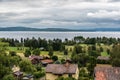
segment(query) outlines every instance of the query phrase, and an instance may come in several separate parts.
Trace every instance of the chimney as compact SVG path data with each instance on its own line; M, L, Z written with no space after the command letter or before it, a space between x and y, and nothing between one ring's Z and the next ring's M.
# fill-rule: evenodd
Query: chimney
M66 60L65 67L69 67L70 64L68 60L67 62Z

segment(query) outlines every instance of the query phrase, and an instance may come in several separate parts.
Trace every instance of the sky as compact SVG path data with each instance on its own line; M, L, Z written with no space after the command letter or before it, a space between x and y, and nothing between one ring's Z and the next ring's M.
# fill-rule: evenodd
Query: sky
M21 26L37 28L60 28L77 29L83 29L102 28L115 28L120 27L120 0L0 0L0 27L12 27Z

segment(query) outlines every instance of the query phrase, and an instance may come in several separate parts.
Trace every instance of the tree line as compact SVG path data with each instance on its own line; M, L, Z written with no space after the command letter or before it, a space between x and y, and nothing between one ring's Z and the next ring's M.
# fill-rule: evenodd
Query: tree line
M63 41L60 39L47 40L45 39L39 38L37 39L33 37L32 39L28 38L25 39L21 38L21 40L13 39L14 38L10 39L10 38L5 39L7 38L2 38L1 41L4 42L8 42L9 44L9 46L18 47L24 47L22 46L26 47L30 47L31 49L38 48L43 48L45 50L49 50L49 47L52 46L53 50L56 51L61 51L65 49L65 46L63 45L75 45L77 43L89 44L93 44L93 45L97 43L98 44L102 43L108 45L120 43L120 38L114 38L110 37L112 38L102 37L91 38L89 37L85 38L82 36L78 36L74 37L72 40L68 40L67 38Z

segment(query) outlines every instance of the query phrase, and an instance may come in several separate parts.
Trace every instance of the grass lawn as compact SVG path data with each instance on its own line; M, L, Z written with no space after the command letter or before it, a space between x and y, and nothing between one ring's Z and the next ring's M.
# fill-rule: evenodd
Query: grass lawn
M63 53L64 52L55 51L54 54L56 57L57 55L59 59L64 59L65 57Z
M48 51L41 51L40 54L42 56L48 56Z
M88 45L86 44L79 44L80 46L85 47Z
M69 52L72 48L73 51L74 47L75 46L70 46L66 45L65 48L66 50L67 48Z
M9 52L10 51L14 51L17 52L22 53L27 49L29 48L27 47L8 47Z
M107 54L109 53L105 52L101 52L101 56L107 56L111 56Z
M65 59L66 57L63 52L58 51L54 51L54 54L56 57L57 55L60 60L62 59ZM45 56L48 56L48 51L41 51L40 55L43 56L41 55ZM67 56L69 59L71 57L71 53L69 52Z
M67 56L65 56L63 52L57 51L55 51L54 54L56 56L58 56L59 60L64 59L66 59L66 57L69 58L71 57L71 53L69 51Z

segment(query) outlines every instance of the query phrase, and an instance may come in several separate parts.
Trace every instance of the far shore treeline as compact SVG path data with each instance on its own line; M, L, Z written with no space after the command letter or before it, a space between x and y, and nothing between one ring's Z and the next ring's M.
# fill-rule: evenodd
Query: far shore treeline
M82 36L78 36L74 37L72 40L68 40L67 38L63 41L60 39L47 40L45 39L40 38L40 37L37 39L33 37L32 39L28 38L25 39L21 38L21 40L19 40L11 38L1 38L1 40L0 38L1 42L6 42L10 45L8 46L17 47L24 47L22 46L26 47L30 47L30 49L41 48L43 48L43 50L48 50L49 47L52 46L54 51L60 51L64 50L65 46L65 45L69 45L82 44L90 44L95 45L96 43L98 44L102 43L108 45L120 43L120 38L114 38L110 37L112 38L103 37L99 37L89 38L90 37L85 38Z

